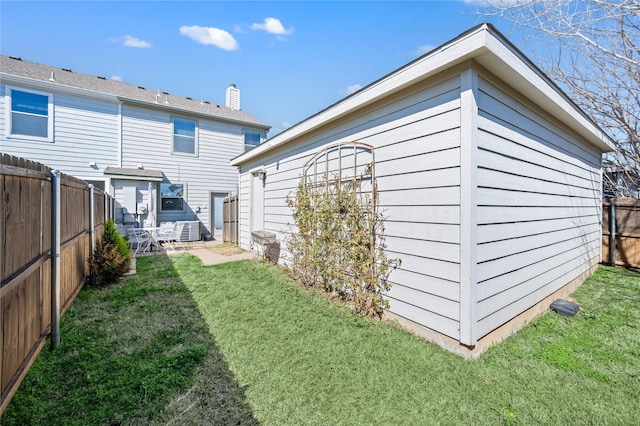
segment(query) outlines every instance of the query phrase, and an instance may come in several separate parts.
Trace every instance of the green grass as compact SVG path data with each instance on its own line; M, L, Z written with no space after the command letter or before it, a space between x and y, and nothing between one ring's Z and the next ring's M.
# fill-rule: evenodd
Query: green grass
M103 288L85 287L61 320L61 346L54 352L45 347L30 370L2 417L0 422L3 426L16 425L211 424L247 424L252 422L251 412L224 359L209 333L193 299L168 258L137 258L137 275L123 279L119 283Z
M138 275L106 289L84 289L71 311L63 317L62 346L58 352L43 351L2 418L2 424L104 424L116 423L197 424L333 425L414 424L634 424L640 409L640 273L603 267L573 295L584 307L576 317L564 318L549 312L475 361L465 360L395 327L359 316L326 296L300 287L277 267L247 260L203 268L195 257L182 254L177 256L138 259Z

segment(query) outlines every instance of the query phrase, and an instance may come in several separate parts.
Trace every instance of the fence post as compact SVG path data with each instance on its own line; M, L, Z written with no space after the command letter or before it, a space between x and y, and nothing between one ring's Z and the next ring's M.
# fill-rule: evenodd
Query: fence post
M609 253L611 265L614 267L616 266L616 218L615 199L610 199L609 224L610 235L609 242Z
M103 192L103 200L104 198L103 208L104 212L103 213L103 226L107 224L106 223L108 220L108 210L109 212L108 205L108 196L106 192Z
M89 254L92 255L94 251L95 247L95 215L94 206L95 202L94 197L95 193L94 192L94 187L93 183L88 185L89 193L89 232L90 236L89 249Z
M51 179L52 201L51 228L51 350L57 349L60 343L60 247L61 229L60 214L61 208L60 203L61 199L60 190L60 170L53 170L50 174Z

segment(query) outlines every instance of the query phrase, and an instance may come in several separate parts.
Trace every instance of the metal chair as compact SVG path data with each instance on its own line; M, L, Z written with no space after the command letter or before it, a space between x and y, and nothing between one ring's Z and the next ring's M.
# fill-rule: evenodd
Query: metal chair
M181 238L184 227L184 223L178 223L180 222L172 224L171 230L167 232L167 228L158 232L157 241L164 244L168 245L174 252L177 246L184 249L185 248L181 241ZM163 228L163 224L161 224L161 229Z
M149 235L147 231L134 227L130 225L126 225L125 228L129 237L129 241L131 245L132 250L134 251L134 255L138 253L141 249L144 252L149 249L151 240Z

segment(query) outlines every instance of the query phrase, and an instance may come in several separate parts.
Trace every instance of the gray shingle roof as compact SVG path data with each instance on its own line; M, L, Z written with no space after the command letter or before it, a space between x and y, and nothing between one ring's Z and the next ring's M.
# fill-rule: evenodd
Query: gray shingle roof
M55 80L52 84L87 90L119 97L122 101L148 105L150 107L169 108L225 120L248 124L260 128L267 129L271 127L242 110L235 110L222 105L175 95L114 80L75 72L65 69L23 60L18 58L0 55L0 73L32 79L48 83L53 74Z
M160 170L148 169L126 168L122 168L109 166L105 168L104 173L106 175L112 175L127 176L143 178L153 178L163 180L163 172Z

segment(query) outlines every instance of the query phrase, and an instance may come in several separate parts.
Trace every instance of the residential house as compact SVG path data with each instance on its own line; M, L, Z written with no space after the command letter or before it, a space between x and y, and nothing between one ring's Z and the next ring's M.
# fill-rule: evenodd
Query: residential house
M180 96L152 88L144 87L6 56L0 56L0 151L39 162L85 180L116 197L116 220L140 224L150 221L192 221L188 238L199 239L202 234L219 235L222 228L222 199L237 190L237 170L229 164L229 160L263 141L269 126L240 109L240 90L232 84L227 88L225 105L199 99Z
M467 357L474 357L548 308L554 298L567 296L595 270L601 257L601 153L612 150L613 142L543 73L491 25L483 23L259 145L231 161L240 170L240 246L250 248L252 231L264 230L275 234L280 243L279 262L287 263L287 234L296 230L286 200L294 195L301 177L346 176L369 179L369 195L376 189L377 208L385 217L387 254L403 263L389 275L393 286L386 296L390 304L387 314L413 331Z

